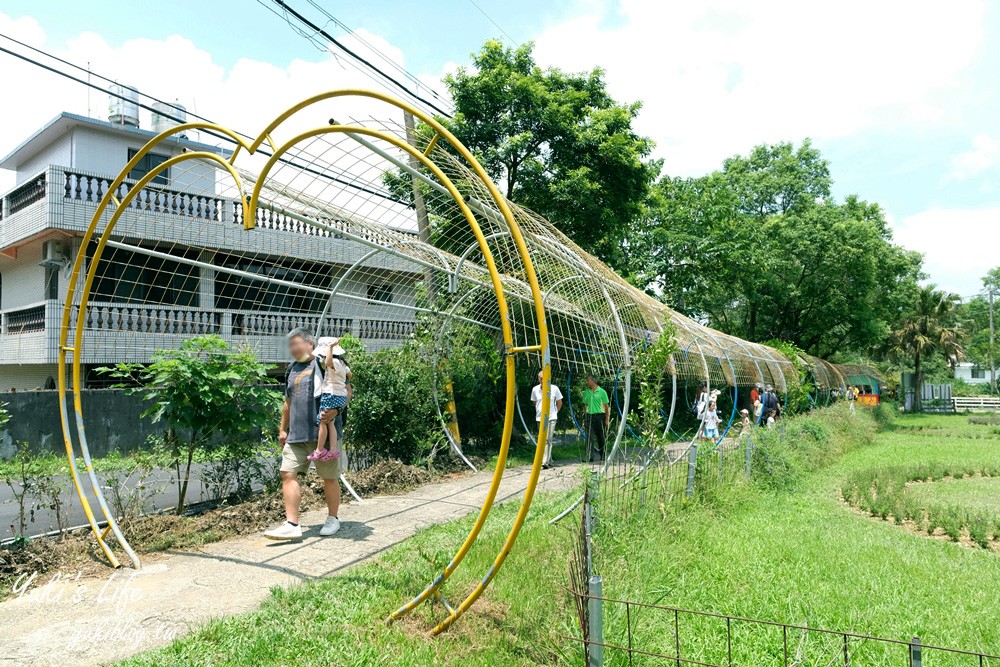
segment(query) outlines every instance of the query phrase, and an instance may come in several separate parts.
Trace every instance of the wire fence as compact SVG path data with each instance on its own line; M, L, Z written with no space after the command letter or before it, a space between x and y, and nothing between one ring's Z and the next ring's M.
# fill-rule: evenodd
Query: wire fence
M851 666L856 665L908 665L912 667L955 665L1000 665L1000 656L979 652L922 644L918 636L908 640L889 639L865 634L768 621L595 596L586 590L574 590L573 594L584 609L599 604L606 623L600 638L593 633L582 638L569 638L586 646L589 664L629 665L699 665L707 667L734 667L738 665L780 665L786 667L801 665ZM591 658L601 654L606 662L594 663Z
M707 667L734 667L738 665L816 666L889 665L948 667L1000 665L1000 656L983 652L923 644L918 636L905 640L879 637L850 630L836 630L777 622L620 599L604 595L604 584L595 555L595 538L601 534L601 517L629 516L643 507L662 508L756 475L766 463L764 451L753 446L759 430L751 429L717 444L695 442L646 451L639 449L616 455L601 472L589 478L579 508L579 523L569 564L569 590L574 599L580 634L567 639L580 645L585 666L594 667L606 665L699 665Z

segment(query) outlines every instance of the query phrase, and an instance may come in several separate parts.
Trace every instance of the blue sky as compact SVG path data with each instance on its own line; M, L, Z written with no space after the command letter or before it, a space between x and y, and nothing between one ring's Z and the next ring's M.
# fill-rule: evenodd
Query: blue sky
M831 162L837 197L854 193L884 206L900 244L924 252L931 281L966 296L977 290L984 270L1000 264L1000 67L1000 4L974 0L947 3L842 1L835 3L711 0L702 3L583 0L546 2L475 0L516 41L535 40L539 62L576 70L604 66L611 91L618 99L644 101L638 129L654 138L669 174L696 175L718 167L725 156L748 151L755 143L811 138ZM123 11L121 3L0 1L0 30L82 64L92 58L95 69L161 96L173 97L209 116L247 129L297 97L356 81L357 75L314 47L258 2L172 2L154 19L148 11ZM503 35L470 0L411 2L323 2L328 11L428 82L459 65L487 38ZM86 112L85 91L53 82L52 89L21 100L19 109L4 108L7 121L0 131L0 153L6 152L44 119L63 109ZM0 56L0 69L48 85L49 77ZM249 88L275 100L256 98L250 106L234 104L234 92ZM320 15L304 0L288 2L314 19Z

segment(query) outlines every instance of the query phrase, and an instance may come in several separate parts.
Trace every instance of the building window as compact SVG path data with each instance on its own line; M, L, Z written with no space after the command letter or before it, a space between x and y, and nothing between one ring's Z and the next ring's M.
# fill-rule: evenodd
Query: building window
M57 300L59 297L59 271L58 267L45 267L45 298L49 300Z
M150 152L143 156L133 169L129 173L128 178L134 180L138 180L155 169L170 158L167 156ZM163 185L168 185L169 167L159 172L156 176L152 178L151 183ZM128 149L128 160L130 161L135 157L138 152L136 149Z
M105 248L98 264L91 292L92 298L99 302L119 302L143 304L159 304L198 308L200 299L200 270L189 264L145 255L118 248ZM179 258L197 258L197 252L174 249ZM92 260L97 244L92 242L88 249L88 265Z
M986 369L976 366L974 366L971 371L971 375L972 379L986 379Z
M369 300L391 303L393 300L393 286L390 284L369 284L367 290L367 295Z

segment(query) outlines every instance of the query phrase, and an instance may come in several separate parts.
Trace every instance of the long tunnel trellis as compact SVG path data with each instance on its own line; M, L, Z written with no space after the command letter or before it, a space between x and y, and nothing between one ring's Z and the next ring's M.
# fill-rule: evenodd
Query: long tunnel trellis
M619 425L602 471L616 457L625 458L634 350L669 330L679 345L664 372L672 377L665 433L671 429L678 399L678 379L699 378L710 384L733 386L733 415L741 387L751 380L774 384L787 399L790 361L771 349L714 331L678 314L627 283L537 215L506 201L470 152L437 121L404 102L370 91L341 90L310 97L277 117L252 143L212 123L190 123L167 130L138 151L115 179L98 188L100 200L73 264L60 334L59 365L60 410L71 477L98 543L113 566L120 564L108 541L111 534L134 566L141 566L106 502L89 453L82 408L83 366L93 354L92 328L114 331L124 352L148 354L152 335L229 331L250 341L297 321L324 333L395 317L408 327L422 316L439 319L433 354L436 374L448 350L444 332L450 322L465 321L499 334L505 378L503 430L491 482L473 527L448 564L419 595L390 616L398 619L428 599L442 602L448 614L432 631L442 632L475 602L503 566L525 521L538 482L549 424L549 401L543 400L531 474L518 513L491 567L458 606L448 605L441 590L476 542L496 500L514 430L514 411L527 432L517 399L516 357L542 370L542 393L547 397L554 370L567 381L566 400L580 351L597 345L605 374L613 378ZM226 139L232 150L191 150L171 157L135 182L127 176L152 149L186 131L206 130ZM325 107L350 98L378 109L375 116L340 124ZM830 397L834 376L842 389L845 375L829 362L810 358L817 387ZM434 395L439 421L453 450L461 456L461 444L449 435L435 376ZM109 289L103 270L116 261L128 268ZM352 181L348 189L321 176L333 168ZM421 279L440 299L424 302L414 287ZM103 519L99 522L81 485L86 478ZM327 241L335 237L357 252L349 258ZM380 295L385 284L405 297L387 302ZM406 113L421 124L416 129L390 116ZM153 179L168 175L183 191L168 188ZM83 475L75 462L74 431L84 464ZM659 459L655 452L643 451L644 467ZM272 154L265 162L256 153L265 142ZM173 301L164 303L163 275L169 284ZM493 293L470 308L470 296ZM436 276L448 282L444 290L434 287ZM619 381L623 382L623 404L617 406ZM751 361L757 373L746 378Z

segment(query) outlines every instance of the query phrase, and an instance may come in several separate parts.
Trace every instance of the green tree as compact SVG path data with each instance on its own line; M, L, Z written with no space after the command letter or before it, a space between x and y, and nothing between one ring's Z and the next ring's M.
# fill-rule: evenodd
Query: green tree
M923 360L935 354L944 356L948 364L952 366L964 356L958 322L959 296L937 290L936 285L928 285L920 289L910 310L890 336L890 352L899 357L912 359L915 379L914 409L920 412L921 404L920 390L924 377Z
M915 292L921 257L892 244L891 231L879 206L852 196L839 203L831 199L829 167L817 149L807 141L797 148L788 143L757 147L747 157L737 156L725 161L723 169L699 178L662 178L650 200L650 218L634 232L638 282L679 310L728 333L754 340L781 339L821 358L879 346Z
M961 305L960 311L967 358L982 367L988 369L997 365L998 353L995 334L991 337L989 292L992 288L994 299L994 327L1000 324L1000 266L988 272L983 278L984 293L976 296ZM991 391L996 391L995 387L991 386Z
M152 405L141 415L166 424L178 489L177 514L184 512L193 459L198 450L220 446L220 438L239 437L252 430L274 426L282 395L267 385L275 382L266 375L270 367L259 362L250 347L232 348L219 336L207 335L185 340L177 350L157 350L149 365L123 363L97 370L123 381L119 386L150 401Z
M472 68L462 67L444 79L456 107L455 118L444 122L477 156L493 179L500 184L508 199L532 209L547 218L581 247L613 265L622 265L621 248L631 224L642 216L649 190L662 164L647 160L654 146L651 140L636 133L632 126L641 104L620 104L609 96L601 69L583 73L566 73L554 68L543 69L534 62L532 42L514 49L490 39L473 58Z

